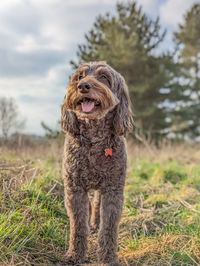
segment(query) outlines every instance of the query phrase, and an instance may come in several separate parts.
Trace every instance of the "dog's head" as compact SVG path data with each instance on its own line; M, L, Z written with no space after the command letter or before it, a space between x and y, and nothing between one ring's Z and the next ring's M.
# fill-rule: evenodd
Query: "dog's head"
M130 130L132 115L130 105L130 101L127 87L122 76L112 68L104 62L93 62L91 63L81 64L72 76L68 86L64 103L62 106L62 119L61 123L63 131L74 131L77 125L76 121L66 121L67 111L72 119L76 117L86 119L101 119L105 117L108 112L113 112L113 132L117 135L123 135ZM69 128L70 124L73 128L72 130Z

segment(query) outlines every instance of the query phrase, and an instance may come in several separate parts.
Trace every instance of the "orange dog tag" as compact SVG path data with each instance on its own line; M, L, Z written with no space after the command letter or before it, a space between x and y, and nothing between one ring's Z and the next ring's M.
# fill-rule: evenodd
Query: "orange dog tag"
M106 157L110 155L111 157L112 155L112 148L108 149L105 149L105 155Z

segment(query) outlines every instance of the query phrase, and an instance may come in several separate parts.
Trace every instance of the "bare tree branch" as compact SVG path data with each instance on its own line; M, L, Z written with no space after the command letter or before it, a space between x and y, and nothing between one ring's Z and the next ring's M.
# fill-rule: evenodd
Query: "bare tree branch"
M2 135L6 140L8 137L10 133L11 135L11 132L20 130L24 128L25 124L25 120L19 118L19 116L18 107L13 98L0 97L0 135Z

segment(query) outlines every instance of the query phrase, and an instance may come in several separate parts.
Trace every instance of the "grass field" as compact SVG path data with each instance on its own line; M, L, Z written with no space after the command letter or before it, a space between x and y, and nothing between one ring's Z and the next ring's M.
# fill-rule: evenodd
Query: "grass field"
M129 157L127 179L125 190L125 199L123 216L120 224L119 245L119 256L122 265L200 265L200 156L199 149L193 148L166 146L159 150L153 149L149 150L129 145ZM64 255L68 247L69 231L69 221L64 207L63 196L63 183L61 175L61 149L48 148L47 150L17 152L4 149L0 151L0 265L64 265ZM95 265L96 236L92 235L89 239L89 247L87 263Z

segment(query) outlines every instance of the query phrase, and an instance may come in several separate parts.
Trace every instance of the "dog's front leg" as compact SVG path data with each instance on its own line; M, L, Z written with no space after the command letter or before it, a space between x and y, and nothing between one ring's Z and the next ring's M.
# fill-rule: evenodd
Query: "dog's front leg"
M102 195L101 199L100 218L100 229L98 239L99 244L98 257L99 263L107 263L110 265L118 265L117 249L118 231L118 227L121 216L123 204L123 189L119 190L121 191L112 191L112 190L103 194Z
M70 219L70 237L69 248L66 255L66 261L69 263L80 263L84 262L86 250L87 250L87 238L89 229L88 226L89 205L89 201L87 193L82 189L80 188L75 192L68 189L67 190L65 194L66 194L65 204L66 206L68 215Z

